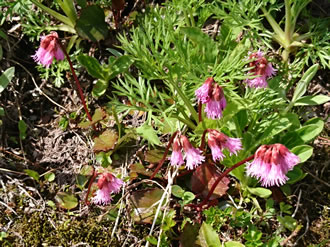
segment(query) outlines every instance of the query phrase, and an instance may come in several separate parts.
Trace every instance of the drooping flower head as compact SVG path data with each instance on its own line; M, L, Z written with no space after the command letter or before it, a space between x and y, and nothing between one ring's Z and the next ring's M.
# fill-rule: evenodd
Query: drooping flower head
M204 110L206 113L208 118L217 119L221 118L222 117L222 113L224 109L226 106L226 100L224 95L223 90L214 80L214 79L210 77L206 80L202 86L195 91L195 94L199 102L206 104L205 110Z
M186 161L186 167L189 171L195 168L204 161L205 157L201 155L201 150L198 149L193 147L186 136L182 135L179 133L175 138L173 142L172 149L173 149L172 154L170 159L171 165L174 165L179 166L183 164L184 164L184 158ZM184 151L184 156L183 158L182 152L182 148Z
M205 159L205 157L201 155L201 150L198 149L193 147L186 136L182 135L181 135L180 139L185 153L186 164L186 168L189 170L191 170L195 168L202 163Z
M255 154L254 161L246 166L248 176L249 175L255 177L261 182L261 185L267 187L276 185L279 186L285 184L288 179L286 175L288 171L294 169L292 168L300 162L299 157L289 151L284 145L280 144L273 144L271 145L263 145L258 148Z
M271 63L267 61L267 60L264 56L264 54L259 50L258 52L250 54L249 59L254 59L253 61L249 63L249 67L253 67L250 71L251 74L258 77L251 79L247 79L246 82L247 83L249 87L260 88L258 87L265 88L268 86L266 79L276 74L276 69L273 68Z
M63 60L64 58L64 53L61 48L59 44L58 35L56 32L52 32L48 35L44 36L41 37L41 41L40 46L36 52L36 54L32 56L35 61L39 63L48 68L52 62L54 57L58 60Z
M174 139L172 146L172 154L170 160L170 161L172 165L180 166L185 163L184 162L182 152L182 146L181 144L179 135L177 135Z
M204 104L208 102L209 102L210 98L212 94L212 91L214 80L212 77L208 77L201 87L198 88L195 92L196 98L197 96L198 101L202 101L200 102Z
M111 202L112 198L110 193L117 193L119 192L121 187L124 183L121 179L116 178L115 176L110 173L103 173L99 179L97 183L98 188L100 188L96 191L96 195L93 198L93 203L105 205Z
M227 149L229 151L230 155L235 154L237 154L237 151L241 150L242 146L241 142L239 138L231 138L220 132L216 130L210 129L208 132L208 146L210 147L212 155L213 161L215 162L218 160L222 161L225 156L224 155L222 151L223 149Z
M213 88L212 93L210 100L206 103L205 111L207 115L208 118L215 119L219 119L222 117L222 113L224 109L226 106L226 101L222 88L217 84L215 84Z

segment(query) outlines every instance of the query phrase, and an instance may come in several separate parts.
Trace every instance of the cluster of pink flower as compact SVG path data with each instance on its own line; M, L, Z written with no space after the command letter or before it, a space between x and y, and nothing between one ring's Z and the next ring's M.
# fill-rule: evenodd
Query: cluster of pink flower
M97 183L98 188L100 188L96 191L96 195L92 198L93 203L98 204L105 205L111 202L112 199L111 194L113 193L117 193L119 192L121 187L124 183L121 179L116 178L115 176L110 173L107 172L102 174Z
M258 88L266 88L268 85L266 79L276 74L276 69L273 68L271 63L266 60L268 59L265 58L263 53L259 50L258 52L254 53L250 53L249 58L254 60L249 64L250 67L254 67L250 70L251 75L256 76L255 78L251 79L247 79L246 82L249 87Z
M206 104L205 111L207 115L208 118L216 119L221 118L222 114L223 111L226 106L226 100L224 95L223 90L214 80L214 79L210 77L206 80L202 86L195 91L195 94L199 102L203 103L201 104Z
M175 138L172 145L172 149L173 151L170 159L171 165L179 166L184 164L184 159L186 159L186 169L191 170L195 168L203 162L205 161L205 157L202 154L201 150L193 147L189 141L187 137L179 133ZM211 149L212 155L214 161L220 160L220 161L224 159L223 149L228 149L230 155L235 154L242 149L242 145L239 138L231 138L222 133L218 131L213 129L208 129L208 145ZM182 155L182 150L184 151L185 155Z

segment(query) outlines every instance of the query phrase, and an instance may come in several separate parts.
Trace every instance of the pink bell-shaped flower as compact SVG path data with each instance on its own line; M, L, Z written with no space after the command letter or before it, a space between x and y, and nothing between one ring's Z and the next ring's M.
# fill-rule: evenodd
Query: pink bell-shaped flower
M195 91L195 94L199 102L203 103L201 104L206 104L205 111L208 118L217 119L221 118L222 117L222 113L224 109L226 106L226 100L224 95L223 90L214 80L214 79L210 77L204 82L202 86Z
M189 171L195 168L205 160L205 156L201 155L201 150L198 149L193 147L186 136L179 134L175 137L175 138L172 145L172 150L173 148L172 154L170 159L171 165L174 165L179 166L183 164L184 164L184 160L186 160L186 167ZM184 157L182 154L182 148L184 151Z
M52 62L54 57L58 60L63 60L65 56L64 53L61 48L60 43L59 45L58 35L56 32L52 32L48 35L44 36L41 37L41 41L40 46L33 57L34 60L39 63L48 68Z
M294 169L292 168L300 162L299 157L289 151L284 145L280 144L273 144L271 145L263 145L258 148L255 154L254 161L246 166L248 176L249 175L255 177L260 181L262 186L268 187L277 185L278 186L285 184L288 179L286 175L288 171Z
M208 131L208 146L210 147L212 155L213 161L215 162L218 160L222 161L225 156L224 155L222 151L224 149L228 149L230 155L235 154L237 154L237 151L241 150L242 146L241 142L239 138L231 138L220 132L212 129Z
M110 173L103 173L99 179L97 183L98 188L100 188L96 191L96 195L93 198L93 203L105 205L110 203L112 199L111 194L112 193L117 193L119 192L121 187L124 183L121 179L116 178L115 176Z
M268 87L268 83L267 83L266 79L276 74L276 69L273 68L271 63L267 61L267 60L264 56L263 52L259 50L258 52L250 54L249 59L255 59L254 61L250 62L249 66L254 68L250 70L251 74L256 76L258 76L252 79L247 79L246 82L249 87L258 88L264 88Z

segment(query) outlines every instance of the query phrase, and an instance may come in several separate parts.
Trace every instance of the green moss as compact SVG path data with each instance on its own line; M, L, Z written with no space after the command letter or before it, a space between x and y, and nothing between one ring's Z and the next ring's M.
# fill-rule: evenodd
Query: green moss
M7 239L15 245L19 245L23 242L25 246L42 246L52 245L71 246L78 243L88 243L94 246L120 246L115 238L111 240L111 234L112 222L97 222L96 217L90 216L78 219L73 217L66 219L65 223L57 219L55 214L52 219L57 229L53 227L48 217L41 215L38 211L30 215L25 215L19 220L15 224L9 233L9 237ZM18 233L23 239L22 241L14 235L13 232Z

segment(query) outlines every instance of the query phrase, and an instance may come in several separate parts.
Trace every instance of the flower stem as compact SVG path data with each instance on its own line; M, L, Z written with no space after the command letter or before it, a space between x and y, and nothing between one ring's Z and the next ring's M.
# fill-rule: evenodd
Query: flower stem
M92 166L93 170L93 174L89 182L88 189L85 199L85 204L88 205L90 204L88 200L88 196L90 192L91 188L92 185L94 181L98 174L95 170L94 166L93 168Z
M217 179L213 184L209 192L206 197L201 203L194 207L201 209L203 205L205 205L208 201L212 195L219 182L233 170L238 167L244 164L248 161L252 160L254 157L254 155L251 156L239 162L231 167L226 169Z
M154 177L160 169L165 161L170 147L172 144L174 139L178 132L177 130L176 132L174 132L170 139L165 151L162 159L159 163L155 170L150 177L150 179L153 179Z
M81 86L77 76L74 70L73 65L69 56L65 49L61 43L62 42L58 42L68 61L70 66L70 69L74 78L78 91L79 95L83 105L85 111L90 122L91 121L92 123L92 118L88 110L86 103ZM96 128L94 124L92 124L94 130L96 130Z
M204 151L205 145L205 141L206 143L205 138L206 134L209 130L210 129L205 129L203 132L201 140L200 150Z
M198 114L199 122L202 122L202 104L200 100L198 103Z

